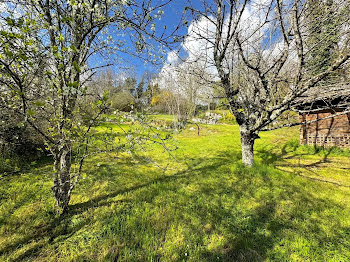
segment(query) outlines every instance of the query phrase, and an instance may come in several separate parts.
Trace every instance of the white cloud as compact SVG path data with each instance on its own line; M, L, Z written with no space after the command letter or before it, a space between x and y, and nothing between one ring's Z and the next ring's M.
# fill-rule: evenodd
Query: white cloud
M199 20L192 21L188 29L187 35L182 45L183 50L187 52L187 57L183 63L196 63L206 68L206 72L210 74L214 77L217 77L217 71L215 65L213 54L213 43L215 42L216 26L212 21L216 21L214 17L210 16L207 18L203 16L198 19ZM239 31L244 32L244 36L249 37L249 41L245 41L245 48L251 48L252 45L258 45L261 43L264 34L267 29L267 26L263 24L265 18L265 14L267 6L270 2L270 0L257 0L246 7L242 15L241 21L239 27ZM168 55L168 63L174 63L175 61L174 53L170 52ZM223 31L223 35L226 35L228 28L228 19L225 20ZM230 55L229 53L227 59L230 60L231 53Z
M207 18L202 17L197 21L193 21L190 25L188 29L187 35L182 45L182 49L186 52L187 56L186 58L182 59L179 58L178 52L174 51L170 51L167 56L167 61L164 65L159 75L158 82L161 82L161 86L169 88L170 83L170 79L173 81L178 82L178 72L182 70L186 70L185 67L188 69L189 65L193 63L202 67L207 67L209 72L210 70L216 74L216 69L212 65L213 59L212 44L203 38L214 37L215 30L215 26L206 19ZM173 89L178 89L180 86L174 86Z
M175 64L179 62L179 57L177 52L175 51L170 51L167 56L167 63L171 64Z
M187 61L196 61L201 58L204 59L212 58L212 51L213 45L212 43L215 39L215 34L216 30L215 25L206 18L202 17L197 21L193 21L188 28L188 32L187 36L182 44L182 46L188 54Z
M167 62L160 73L160 77L165 76L169 79L170 75L176 82L176 69L180 70L184 68L188 69L188 65L191 64L200 68L213 80L218 79L218 74L215 66L213 50L213 43L215 42L216 26L212 21L216 21L214 17L202 17L197 20L192 21L188 29L187 35L182 44L183 50L187 53L187 57L180 61L175 52L169 52ZM273 30L271 27L274 23L266 23L266 13L272 0L256 0L251 2L245 9L242 15L238 28L241 38L245 40L243 44L243 48L245 52L256 52L256 50L262 50L262 44L267 43L266 49L263 53L267 57L267 61L271 61L281 53L283 48L283 44L279 39L275 39L271 42L267 42L267 37ZM225 65L227 70L231 69L236 66L237 56L236 51L227 53ZM228 25L228 19L224 20L223 36L227 35ZM272 11L269 18L271 20L275 14ZM235 42L228 48L233 50ZM166 85L167 81L162 82Z

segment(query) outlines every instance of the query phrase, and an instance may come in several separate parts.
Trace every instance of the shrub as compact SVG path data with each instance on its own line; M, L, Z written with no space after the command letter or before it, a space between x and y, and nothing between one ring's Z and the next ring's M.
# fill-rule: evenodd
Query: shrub
M11 173L16 172L20 170L20 163L21 163L18 158L19 157L5 158L1 155L0 156L0 177L1 179L1 174Z
M110 99L111 103L112 110L116 110L125 112L129 112L132 111L135 103L135 99L130 92L126 91L121 91L114 94L112 94Z

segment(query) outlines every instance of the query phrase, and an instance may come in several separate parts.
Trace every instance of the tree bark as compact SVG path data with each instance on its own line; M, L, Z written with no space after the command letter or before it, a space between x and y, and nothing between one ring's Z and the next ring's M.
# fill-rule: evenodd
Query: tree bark
M245 126L240 126L241 145L242 155L242 161L244 165L249 166L249 167L253 165L254 159L254 144L255 140L257 137L254 133L250 132Z
M56 177L54 181L54 184L52 188L54 194L56 205L56 209L58 213L65 214L68 210L68 205L70 200L72 187L70 170L71 171L71 148L65 145L61 149L57 158L56 171Z

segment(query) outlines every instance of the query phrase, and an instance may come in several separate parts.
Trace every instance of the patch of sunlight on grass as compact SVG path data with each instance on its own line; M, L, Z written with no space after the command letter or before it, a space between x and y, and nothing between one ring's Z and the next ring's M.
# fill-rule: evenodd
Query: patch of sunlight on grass
M226 242L224 237L223 235L213 234L209 237L207 245L209 252L219 252L223 249Z
M59 219L53 213L52 180L52 167L47 164L35 167L24 174L7 177L1 180L0 195L0 261L350 261L350 186L350 163L347 151L315 149L298 145L298 128L278 130L261 134L261 139L257 140L255 149L256 163L251 169L241 165L239 128L234 125L201 125L199 137L195 125L189 127L175 135L179 149L172 152L177 161L168 161L160 148L152 147L134 157L127 154L114 155L100 154L87 159L83 178L73 192L68 216ZM110 128L118 130L111 122L98 128L101 133ZM166 170L154 166L148 159L156 160L161 167L169 165ZM170 116L163 116L166 121Z
M161 120L170 121L174 121L174 117L173 115L159 114L157 115L148 115L149 118L154 119Z

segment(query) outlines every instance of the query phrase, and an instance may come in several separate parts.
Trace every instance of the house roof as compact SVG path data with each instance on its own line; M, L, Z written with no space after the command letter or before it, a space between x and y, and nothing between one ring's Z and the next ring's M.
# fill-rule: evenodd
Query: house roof
M339 84L323 86L317 86L312 88L304 93L294 101L293 108L296 108L297 110L320 109L324 109L334 107L345 107L345 108L350 106L350 83L343 83Z

